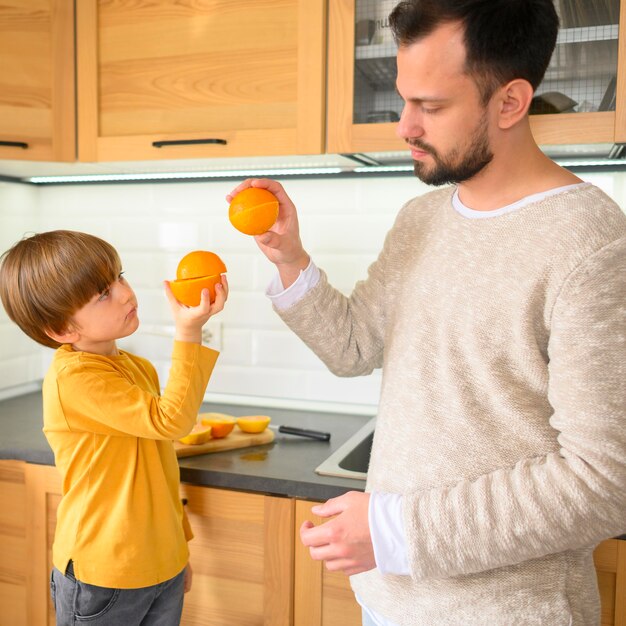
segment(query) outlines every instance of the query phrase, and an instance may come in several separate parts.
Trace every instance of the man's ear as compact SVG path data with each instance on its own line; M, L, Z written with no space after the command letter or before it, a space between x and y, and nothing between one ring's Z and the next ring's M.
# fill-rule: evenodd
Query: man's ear
M69 327L60 333L54 331L49 329L45 329L46 335L55 341L61 344L72 344L77 342L80 337L79 331L71 327Z
M504 130L511 128L526 116L534 94L534 90L531 84L527 81L523 79L514 79L499 89L496 95L499 107L498 114L498 119L499 127Z

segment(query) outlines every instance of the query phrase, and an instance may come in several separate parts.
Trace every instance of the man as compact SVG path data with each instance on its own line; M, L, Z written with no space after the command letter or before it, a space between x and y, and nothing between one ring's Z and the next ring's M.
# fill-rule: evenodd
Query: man
M599 623L599 599L591 552L598 542L626 530L626 217L604 193L553 163L538 148L529 129L528 107L548 64L556 40L558 20L551 0L415 0L400 3L389 17L399 47L397 89L405 104L397 131L409 145L418 178L433 185L452 183L407 203L400 212L377 261L348 298L331 287L300 244L296 209L278 182L248 179L232 193L251 185L269 188L280 200L280 218L272 231L256 238L260 248L279 270L269 293L280 316L339 376L365 375L382 366L383 380L366 493L350 492L313 509L328 521L318 526L304 522L300 539L329 570L347 572L364 613L364 623L381 626L512 625L586 626Z

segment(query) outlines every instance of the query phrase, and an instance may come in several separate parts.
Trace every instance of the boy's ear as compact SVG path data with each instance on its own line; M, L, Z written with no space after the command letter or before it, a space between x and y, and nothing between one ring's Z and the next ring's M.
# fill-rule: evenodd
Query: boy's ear
M46 335L55 341L61 344L72 344L77 342L80 336L80 334L74 329L70 327L62 332L57 334L54 330L46 329L45 330Z
M523 79L514 79L505 85L500 89L499 98L500 105L499 112L499 125L501 129L507 129L513 126L526 116L528 111L534 94L534 90L529 82Z

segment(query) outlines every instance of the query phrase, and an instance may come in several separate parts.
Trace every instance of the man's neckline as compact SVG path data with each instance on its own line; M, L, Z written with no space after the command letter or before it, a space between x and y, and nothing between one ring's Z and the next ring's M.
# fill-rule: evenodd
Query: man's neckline
M481 211L469 208L460 201L458 187L456 188L452 197L452 204L454 209L461 215L470 219L481 219L497 217L520 209L532 203L540 201L548 197L570 190L590 185L588 182L581 182L558 187L538 193L528 195L515 202L499 208L487 211Z

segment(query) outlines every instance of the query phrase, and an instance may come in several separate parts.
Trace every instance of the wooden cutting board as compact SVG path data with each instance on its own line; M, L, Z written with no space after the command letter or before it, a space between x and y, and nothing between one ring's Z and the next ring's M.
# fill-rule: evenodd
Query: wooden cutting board
M178 458L199 455L215 452L266 444L274 440L274 432L268 428L260 433L245 433L236 428L226 437L216 439L212 439L203 444L195 445L183 444L177 441L173 442L176 452Z

